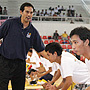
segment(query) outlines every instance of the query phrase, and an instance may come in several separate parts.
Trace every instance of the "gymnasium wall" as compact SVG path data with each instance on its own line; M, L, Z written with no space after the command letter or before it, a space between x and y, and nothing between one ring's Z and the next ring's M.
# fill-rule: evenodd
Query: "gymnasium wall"
M51 21L47 22L49 21L45 22L46 21L42 22L38 21L40 22L32 22L32 23L39 32L41 36L46 35L47 36L51 35L52 36L56 29L57 30L58 30L59 35L61 35L64 31L68 32L66 33L69 34L71 30L77 27L84 26L90 29L90 25L88 24L77 24L79 23L75 24L64 23L56 22L49 22Z

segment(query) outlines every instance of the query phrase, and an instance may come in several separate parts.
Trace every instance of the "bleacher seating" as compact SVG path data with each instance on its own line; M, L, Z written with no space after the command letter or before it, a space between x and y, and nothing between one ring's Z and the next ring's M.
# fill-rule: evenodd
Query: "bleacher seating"
M67 49L72 49L72 47L73 46L69 45L68 44Z
M48 44L49 43L47 39L46 41L45 39L44 44Z
M48 39L52 39L52 36L48 36Z
M60 44L63 44L64 42L64 40L60 40Z
M58 39L62 39L62 37L60 36L58 36Z
M66 1L68 0L54 0L56 1L52 0L37 0L37 2L36 4L36 0L30 0L30 4L31 2L34 6L36 11L40 10L40 13L42 9L45 10L45 9L49 10L49 7L56 8L54 7L58 7L59 4L61 8L63 6L65 8L66 12L70 4L71 7L73 5L75 10L77 11L74 13L79 13L80 14L81 13L83 17L89 17L90 15L90 13L88 16L87 12L90 12L88 11L90 10L86 11L85 6L82 2L82 0L73 0L75 1L71 0ZM18 0L20 1L16 0L12 1L13 2L9 1L8 3L8 0L6 0L4 3L3 0L0 0L0 2L3 8L5 6L9 8L7 8L8 10L8 15L11 16L9 15L14 16L19 16L20 15L19 12L18 13L21 3L23 3L24 0ZM90 4L89 6L88 4L90 3L86 4L89 9ZM26 1L29 2L29 0ZM61 15L63 13L62 11ZM65 12L64 12L65 14L67 13ZM74 20L73 17L72 19ZM88 2L90 2L89 0ZM17 3L18 1L18 5Z
M64 49L67 49L66 45L62 45L63 50Z
M51 39L53 38L49 39L48 37L53 37L51 36L44 36L46 35L40 37L42 37L42 40L45 45L45 46L50 43L55 42L59 43L62 47L64 50L68 50L68 51L72 50L72 46L70 44L70 40L63 40L60 38L57 40ZM71 38L69 37L68 35L69 39Z
M56 39L55 42L59 43L58 39L57 41Z
M47 36L43 36L43 39L47 39Z
M70 36L68 36L68 41L70 38Z
M54 41L54 40L50 40L49 43L55 42Z
M70 44L69 40L65 40L66 45L67 44Z

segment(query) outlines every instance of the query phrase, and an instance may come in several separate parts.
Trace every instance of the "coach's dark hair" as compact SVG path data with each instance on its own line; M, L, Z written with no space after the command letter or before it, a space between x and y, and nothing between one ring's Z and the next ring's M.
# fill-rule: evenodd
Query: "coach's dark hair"
M84 42L88 39L89 41L89 47L90 45L90 30L88 28L84 27L78 27L74 29L70 32L70 37L72 37L74 35L78 35L80 39Z
M30 3L26 2L22 4L20 8L20 9L23 13L25 7L32 7L34 12L34 6Z
M59 43L55 42L51 42L53 43L48 43L50 44L46 45L45 49L46 53L48 50L50 54L51 53L54 54L54 52L57 52L58 57L59 56L62 54L62 50L63 50Z

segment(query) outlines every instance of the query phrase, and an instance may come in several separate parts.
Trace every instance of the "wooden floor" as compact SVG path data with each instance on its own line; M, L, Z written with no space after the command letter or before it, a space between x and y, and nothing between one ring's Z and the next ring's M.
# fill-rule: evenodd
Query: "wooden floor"
M41 86L25 86L25 90L34 90L39 89L43 89L43 87ZM8 90L12 90L13 89L9 87Z
M39 90L43 89L43 87L39 85L38 86L34 86L28 85L29 86L25 86L25 90L37 90L35 89ZM55 83L55 85L59 85L61 83L62 79L62 77L60 77ZM11 85L11 81L9 81L8 90L12 90Z

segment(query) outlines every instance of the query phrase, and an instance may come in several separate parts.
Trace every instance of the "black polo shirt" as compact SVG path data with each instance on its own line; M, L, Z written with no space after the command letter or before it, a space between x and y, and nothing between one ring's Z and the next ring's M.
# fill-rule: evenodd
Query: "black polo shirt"
M3 38L3 42L0 48L0 54L9 59L21 59L25 60L26 59L26 55L28 51L30 48L34 48L37 52L40 52L44 50L44 45L42 41L38 32L30 22L29 26L27 28L23 29L23 24L21 22L21 18L18 17L18 18L9 19L2 24L2 26L0 26L0 39Z

